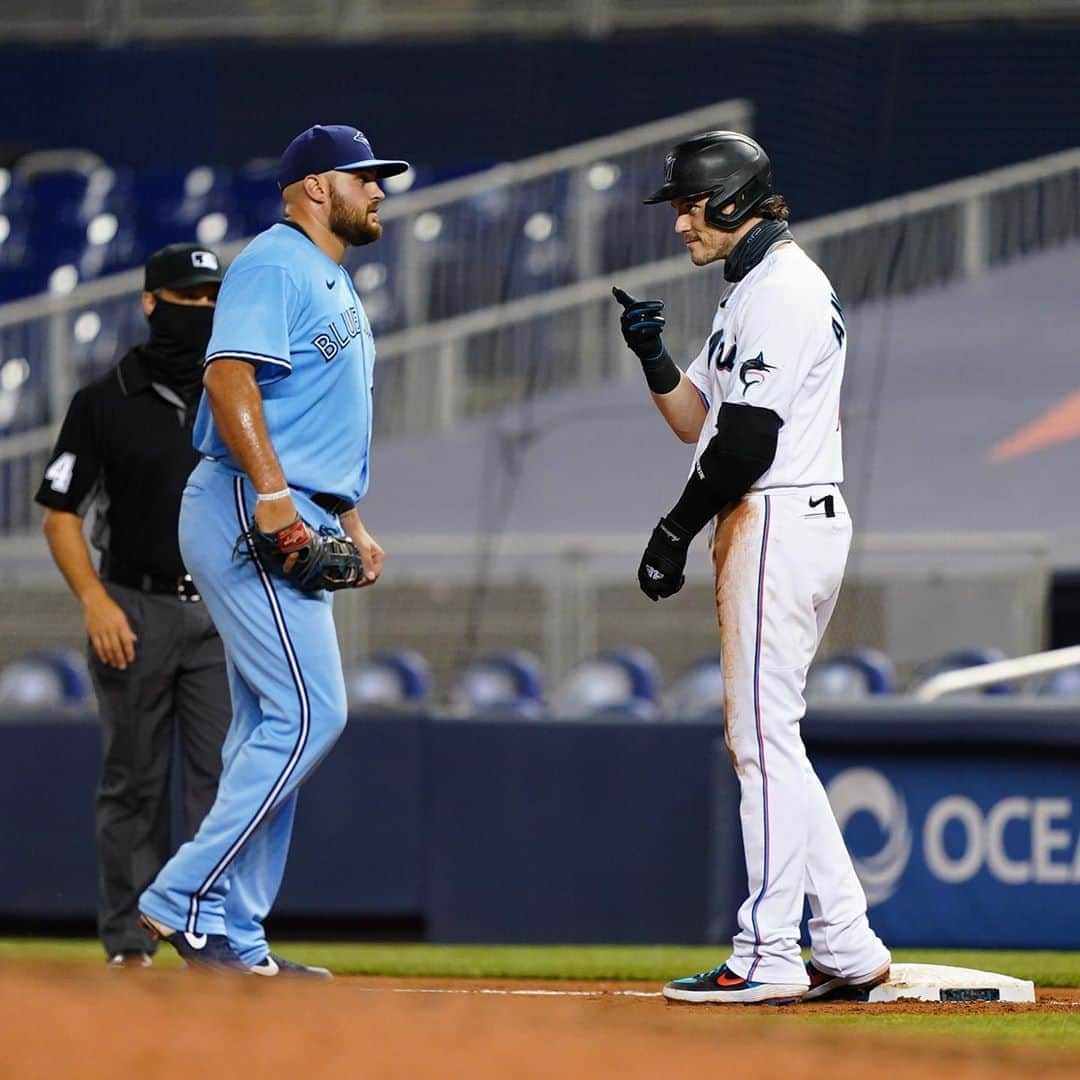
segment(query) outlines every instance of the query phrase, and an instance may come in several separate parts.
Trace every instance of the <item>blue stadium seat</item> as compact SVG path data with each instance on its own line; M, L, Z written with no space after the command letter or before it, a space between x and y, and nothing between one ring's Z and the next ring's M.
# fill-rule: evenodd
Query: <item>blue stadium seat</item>
M574 263L573 241L567 220L555 211L541 210L521 215L517 232L511 239L510 255L506 269L505 297L509 299L521 298L565 285L573 279Z
M724 701L724 680L719 654L711 654L696 661L670 688L663 696L663 714L666 719L692 721L722 718Z
M553 697L550 714L556 719L577 720L610 717L650 720L658 718L658 677L655 659L643 649L628 649L604 653L577 666L569 673Z
M232 177L233 200L245 234L253 235L267 228L282 218L281 194L276 182L276 159L257 159L248 163Z
M235 204L231 176L226 170L198 166L189 170L140 174L134 184L142 245L146 254L173 242L200 242L210 244L243 235L244 224ZM200 234L200 224L212 215L223 215L225 229L218 235Z
M75 369L80 384L97 376L116 363L128 345L147 336L146 322L140 307L135 303L121 307L114 303L79 310L69 316L70 336L68 351L69 364Z
M1049 697L1062 697L1075 698L1080 697L1080 665L1053 672L1037 682L1033 688L1038 695Z
M363 712L377 711L407 711L423 709L430 697L431 685L430 668L426 660L418 653L408 650L379 653L345 673L346 688L350 709Z
M35 173L28 181L27 186L31 202L31 223L35 230L53 227L83 227L85 223L82 212L84 202L90 183L89 175L85 171L63 168Z
M541 664L536 656L524 650L508 650L490 653L467 664L457 675L450 697L451 703L456 710L468 715L485 715L496 714L535 718L544 715L543 698L543 673Z
M29 198L27 185L17 174L6 168L0 168L0 213L14 215L23 211Z
M894 693L896 689L895 667L889 657L875 649L859 649L839 654L819 661L812 665L808 674L805 697L809 700L820 700L836 701L862 698L868 696Z
M999 648L971 648L954 651L937 658L920 667L911 688L913 690L922 685L934 676L948 672L962 670L1006 659L1006 654ZM1014 687L1007 683L998 683L984 687L976 692L986 695L1006 695L1014 692Z
M10 662L0 670L0 708L10 712L85 708L89 698L90 683L85 658L73 650L54 649L36 652Z
M378 335L399 329L405 324L404 299L397 284L394 246L392 242L386 245L380 244L376 250L364 249L364 255L356 259L349 259L347 265L356 289L374 333Z

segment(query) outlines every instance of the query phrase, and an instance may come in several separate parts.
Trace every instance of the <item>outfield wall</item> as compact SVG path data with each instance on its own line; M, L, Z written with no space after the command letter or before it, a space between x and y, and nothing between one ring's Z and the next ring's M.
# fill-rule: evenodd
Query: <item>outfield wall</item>
M286 917L422 918L429 940L447 942L689 943L725 940L744 887L736 788L718 723L666 724L524 722L357 717L301 796L292 856L276 913ZM806 740L864 879L875 927L893 945L1080 948L1080 717L1067 705L979 703L820 710L804 722ZM82 719L0 723L0 919L89 918L93 915L96 872L92 812L100 743L97 726Z

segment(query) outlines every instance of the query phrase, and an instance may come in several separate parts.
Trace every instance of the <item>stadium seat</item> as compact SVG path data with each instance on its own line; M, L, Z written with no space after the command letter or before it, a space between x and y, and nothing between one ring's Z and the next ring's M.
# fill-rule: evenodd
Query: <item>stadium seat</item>
M257 159L247 163L232 179L232 193L236 212L246 235L253 235L267 228L282 218L281 194L276 182L276 159Z
M808 674L805 695L807 700L822 701L838 701L862 698L868 696L894 693L896 689L895 667L889 657L876 649L860 649L838 654L812 664Z
M206 166L198 166L188 170L139 174L134 183L142 247L147 254L167 244L177 242L199 242L211 245L240 235L243 231L243 222L236 209L230 176L227 171ZM208 219L214 227L206 232Z
M374 251L365 248L362 256L347 259L346 264L373 331L377 335L400 329L404 323L404 305L398 281L393 230L389 229L383 239L390 241Z
M82 655L72 650L55 649L37 652L10 662L0 670L0 709L11 712L82 708L88 703L90 685L86 662Z
M954 651L933 660L919 668L911 688L913 691L934 676L948 672L962 670L1006 659L1006 655L1001 649L992 648L973 648ZM1014 692L1014 687L1007 683L998 683L986 686L974 692L986 695L1006 695Z
M657 703L658 679L655 659L643 649L628 649L604 653L580 664L569 673L552 699L551 712L554 719L577 720L615 717L632 719L655 720L659 714Z
M1053 697L1067 697L1071 698L1080 697L1080 666L1063 669L1052 673L1037 681L1031 688L1040 696Z
M544 714L543 701L543 675L541 663L536 656L524 650L508 650L488 654L468 663L457 675L450 696L451 704L456 711L469 715L484 715L499 714L523 717L538 717Z
M673 684L663 697L663 715L665 719L680 721L695 721L707 718L714 719L722 717L724 701L724 683L721 662L718 654L710 654L697 661Z
M346 690L350 709L363 712L396 711L408 711L424 708L430 696L431 678L428 662L419 654L408 649L377 654L346 672Z

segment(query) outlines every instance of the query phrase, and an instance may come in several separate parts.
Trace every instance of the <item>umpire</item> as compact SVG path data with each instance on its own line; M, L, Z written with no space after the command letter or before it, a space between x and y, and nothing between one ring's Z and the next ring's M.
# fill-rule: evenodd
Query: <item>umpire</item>
M137 922L136 899L171 855L170 771L175 728L183 762L185 827L190 837L214 801L221 768L221 748L231 714L223 645L181 559L177 536L181 493L198 457L192 446L192 427L202 387L202 365L222 274L216 254L196 245L174 244L155 252L146 262L142 307L151 328L149 340L131 349L109 372L74 395L36 499L45 508L44 531L54 560L83 609L104 744L103 767L95 804L99 865L98 929L111 967L149 967L156 946ZM83 534L83 517L92 505L97 508L90 541L101 553L99 577Z

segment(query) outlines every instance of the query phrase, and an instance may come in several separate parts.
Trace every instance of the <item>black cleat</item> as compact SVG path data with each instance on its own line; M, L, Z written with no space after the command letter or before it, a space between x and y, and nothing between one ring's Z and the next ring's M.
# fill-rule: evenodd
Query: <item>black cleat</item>
M890 966L886 965L883 969L871 975L859 978L849 978L827 973L815 966L812 961L807 961L806 969L810 979L810 989L805 993L804 1000L836 1000L865 1001L872 989L888 980L890 973Z
M327 980L332 979L332 974L328 969L321 967L306 965L284 958L271 952L259 962L249 966L249 971L256 975L266 977L301 978Z
M169 928L140 912L140 923L153 938L163 940L172 945L188 967L203 972L249 975L249 969L234 951L225 935L211 934L195 934Z

